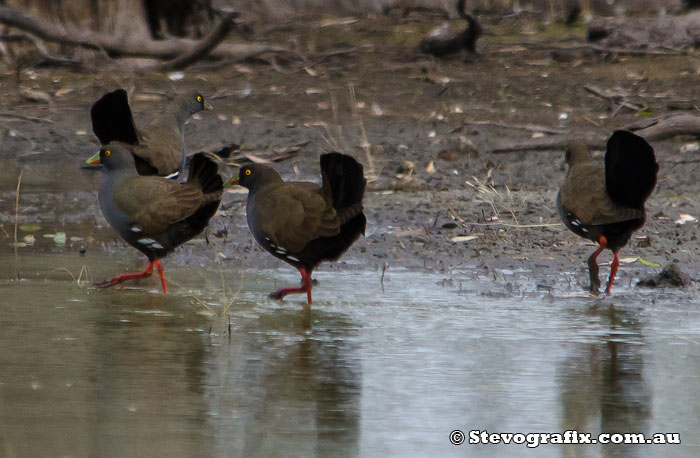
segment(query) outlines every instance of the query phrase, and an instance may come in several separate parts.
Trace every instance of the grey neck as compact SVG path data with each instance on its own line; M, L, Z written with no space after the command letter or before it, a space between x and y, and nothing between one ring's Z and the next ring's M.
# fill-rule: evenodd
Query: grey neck
M171 109L173 110L175 117L176 122L180 130L184 132L184 126L188 118L200 110L200 108L193 103L188 99L182 99L182 98L174 101Z

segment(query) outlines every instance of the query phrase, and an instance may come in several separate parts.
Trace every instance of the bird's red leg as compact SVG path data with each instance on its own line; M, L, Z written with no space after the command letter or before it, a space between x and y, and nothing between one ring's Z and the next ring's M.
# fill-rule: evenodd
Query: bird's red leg
M312 282L311 273L307 273L306 271L302 271L302 281L303 287L307 288L306 289L307 295L307 305L311 305L312 303Z
M607 244L607 240L605 236L601 235L598 240L599 246L589 258L588 260L589 272L590 284L589 291L596 296L599 292L600 285L599 274L599 268L597 262L597 258L600 253L606 248Z
M161 263L159 259L157 259L154 263L156 267L158 277L160 278L163 292L163 294L167 294L167 287L164 270Z
M154 264L156 262L150 262L144 271L135 273L127 273L118 275L110 279L101 282L95 283L95 286L102 288L110 287L119 284L123 286L125 281L143 278L146 278L152 275Z
M283 299L287 294L307 293L307 302L309 305L312 304L312 284L311 273L306 271L307 270L303 268L298 268L299 271L302 277L301 287L294 287L282 288L270 294L270 297L274 299Z
M618 252L614 252L614 257L613 261L611 265L611 270L609 280L607 284L606 291L606 295L610 295L611 290L619 265L619 261Z

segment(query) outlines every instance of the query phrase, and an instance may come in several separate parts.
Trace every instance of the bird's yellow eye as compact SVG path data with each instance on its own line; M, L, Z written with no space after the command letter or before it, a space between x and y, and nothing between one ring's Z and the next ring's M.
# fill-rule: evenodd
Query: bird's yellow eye
M198 95L196 99L197 99L197 102L202 102L202 100L203 100L201 95Z
M252 174L250 173L252 173L250 169L246 169L244 173L248 176Z
M104 155L105 153L105 156L109 157L111 155L111 151L109 150L105 150Z

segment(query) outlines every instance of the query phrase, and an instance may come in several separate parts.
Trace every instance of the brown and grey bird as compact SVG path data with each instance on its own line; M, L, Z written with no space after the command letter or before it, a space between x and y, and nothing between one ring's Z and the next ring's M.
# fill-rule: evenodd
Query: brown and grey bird
M270 295L277 300L294 293L307 293L307 304L312 304L312 271L323 261L338 259L365 231L366 221L362 202L366 185L362 165L350 156L334 152L321 155L320 164L322 179L321 186L308 182L284 182L281 177L274 169L262 164L253 164L242 166L239 171L239 176L229 181L227 185L241 185L249 190L246 208L248 225L256 241L268 252L298 269L302 278L300 287L283 288Z
M610 294L619 264L618 251L628 243L632 233L644 225L646 216L644 207L656 184L658 168L654 150L644 138L625 130L618 130L611 135L607 142L604 166L593 161L588 147L582 141L572 141L566 149L566 161L569 167L566 178L557 195L557 208L564 225L576 234L597 243L598 247L588 259L590 282L590 292L597 295L600 287L599 272L597 257L606 248L611 250L614 256L605 293Z
M103 95L91 108L92 130L102 145L117 142L129 145L129 149L134 156L138 173L142 175L151 175L168 176L183 170L186 152L184 133L185 123L190 116L202 110L211 110L212 106L207 102L199 92L190 92L177 96L166 108L164 112L159 114L148 124L137 129L130 108L126 91L121 88ZM98 152L88 160L96 160L99 156Z
M203 153L194 154L190 162L187 182L183 183L156 176L142 176L137 173L132 154L122 145L112 143L100 148L99 158L91 163L102 163L106 169L99 187L99 203L105 218L126 242L148 257L149 264L143 272L122 274L95 285L102 287L109 287L126 281L150 276L155 265L162 284L163 293L167 293L166 281L160 260L175 248L201 233L217 210L223 193L223 181L218 172L218 165Z
M463 58L466 59L470 56L477 54L477 41L483 33L483 29L477 20L475 16L465 11L465 0L458 0L456 7L459 15L467 21L467 27L461 33L454 33L448 23L434 30L424 39L420 42L420 48L422 52L433 55L437 57L443 57L459 53L464 53Z

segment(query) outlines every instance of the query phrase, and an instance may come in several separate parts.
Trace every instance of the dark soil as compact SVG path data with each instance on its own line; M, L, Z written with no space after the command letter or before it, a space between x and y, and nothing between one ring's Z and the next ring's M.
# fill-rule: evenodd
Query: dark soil
M271 43L293 39L303 47L316 50L345 46L358 47L358 52L306 68L284 62L235 64L217 68L205 63L187 71L184 80L174 82L159 72L143 75L115 69L96 75L46 68L21 72L19 83L9 69L0 74L0 111L43 118L35 122L0 115L0 184L0 239L7 254L14 239L15 192L20 168L23 174L18 211L20 224L36 223L41 227L19 232L19 238L35 234L36 243L19 250L102 250L137 260L140 255L117 239L100 214L96 196L99 174L79 167L98 146L90 127L89 106L105 92L121 86L129 90L138 123L162 108L171 94L197 88L213 103L216 111L201 113L189 122L186 137L190 152L220 150L223 145L241 145L228 161L240 163L242 153L265 159L287 155L275 167L289 180L319 180L318 156L331 148L353 155L364 164L370 185L366 197L367 233L342 259L340 266L375 269L404 267L442 272L469 266L535 270L543 275L573 270L583 289L587 280L585 261L594 247L567 231L559 222L553 199L565 174L562 149L496 154L488 152L503 145L549 135L534 124L572 136L593 135L602 142L613 130L640 121L645 115L665 113L672 102L697 100L699 61L688 56L577 56L566 62L553 61L548 50L530 43L584 38L586 26L571 28L516 19L491 23L484 19L484 54L478 61L438 60L419 54L418 43L434 24L376 18L347 24L309 20L266 37ZM700 216L697 145L693 139L681 138L654 144L660 165L658 185L647 205L648 223L622 252L623 264L618 275L624 281L661 270L655 265L677 260L692 277L698 269L697 221L675 224L681 214ZM167 262L206 265L220 259L231 266L268 267L280 264L255 246L245 224L245 193L229 191L207 234L209 244L193 242L175 252ZM637 113L585 92L585 84L614 90L645 109ZM31 101L22 93L26 88L48 94L51 103ZM65 249L43 235L64 230L69 237ZM235 174L235 165L223 173ZM500 127L485 122L519 127Z

